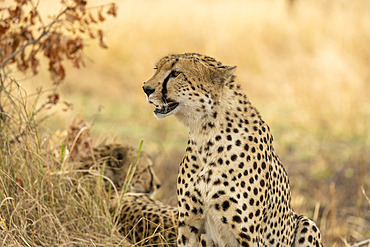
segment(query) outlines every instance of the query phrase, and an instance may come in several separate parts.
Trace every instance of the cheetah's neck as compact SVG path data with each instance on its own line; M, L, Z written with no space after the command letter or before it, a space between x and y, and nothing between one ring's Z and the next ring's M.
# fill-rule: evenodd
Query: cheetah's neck
M192 146L195 146L199 156L207 163L208 157L215 156L211 154L217 153L215 142L221 135L220 142L227 142L228 135L235 136L245 139L250 135L254 135L255 133L261 125L265 125L258 112L251 104L247 97L238 90L234 91L232 86L225 87L224 91L217 101L212 102L212 104L208 105L206 114L201 114L198 112L188 112L186 116L176 116L188 127L189 133L189 140Z

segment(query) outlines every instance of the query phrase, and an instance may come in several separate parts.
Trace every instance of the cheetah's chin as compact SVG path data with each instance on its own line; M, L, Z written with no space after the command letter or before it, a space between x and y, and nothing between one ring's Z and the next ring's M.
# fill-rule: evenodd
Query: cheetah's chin
M176 109L179 104L180 103L174 102L163 106L160 108L156 107L154 111L154 115L158 118L163 118L168 116L174 113L173 111Z

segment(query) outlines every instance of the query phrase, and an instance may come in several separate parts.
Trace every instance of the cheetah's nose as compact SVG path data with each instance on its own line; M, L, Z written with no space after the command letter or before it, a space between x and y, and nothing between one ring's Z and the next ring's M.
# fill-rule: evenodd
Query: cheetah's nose
M157 184L156 187L158 190L161 186L161 184Z
M152 89L152 88L148 86L144 86L142 87L146 95L149 97L149 95L153 93L155 90L156 89Z

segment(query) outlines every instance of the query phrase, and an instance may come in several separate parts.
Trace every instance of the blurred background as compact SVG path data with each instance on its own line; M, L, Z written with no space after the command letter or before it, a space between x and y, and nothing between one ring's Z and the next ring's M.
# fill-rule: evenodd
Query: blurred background
M153 107L147 103L141 88L143 82L152 76L155 63L162 57L171 53L197 52L214 57L227 65L237 65L236 78L273 132L276 149L289 175L292 189L293 206L299 214L305 214L314 219L321 228L325 246L341 246L370 238L370 178L370 44L370 0L315 0L282 0L178 1L160 0L154 1L132 0L128 1L115 1L118 6L118 17L105 22L104 27L108 49L103 50L93 41L86 44L85 59L86 66L79 70L69 67L65 81L60 85L61 99L73 104L73 109L64 113L60 111L46 122L44 127L51 132L67 128L74 117L93 123L92 132L96 144L119 142L139 147L140 140L144 140L143 150L149 153L154 159L158 176L163 182L156 198L168 204L176 205L176 184L177 168L186 147L187 131L173 116L159 121L152 115ZM51 87L52 83L45 64L37 76L17 74L21 83L31 91L41 86L45 88ZM41 0L39 6L45 16L56 12L61 8L58 1ZM90 0L88 5L99 5L104 1Z

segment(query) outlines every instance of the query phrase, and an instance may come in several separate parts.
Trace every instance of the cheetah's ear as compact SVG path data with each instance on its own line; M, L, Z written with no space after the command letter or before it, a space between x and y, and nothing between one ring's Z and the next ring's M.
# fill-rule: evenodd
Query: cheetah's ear
M223 84L232 76L233 76L237 67L238 66L218 66L216 70L213 72L212 79L215 83L222 84Z
M127 164L125 163L128 163L128 148L126 147L118 147L113 150L111 155L114 160L117 164L118 167L120 167Z

